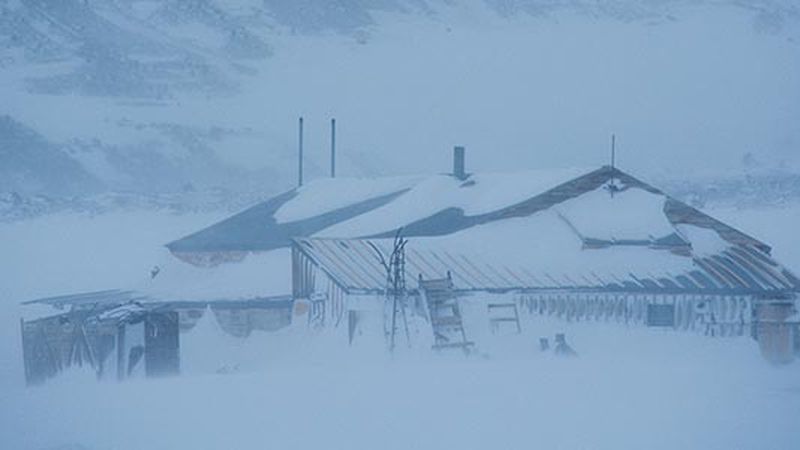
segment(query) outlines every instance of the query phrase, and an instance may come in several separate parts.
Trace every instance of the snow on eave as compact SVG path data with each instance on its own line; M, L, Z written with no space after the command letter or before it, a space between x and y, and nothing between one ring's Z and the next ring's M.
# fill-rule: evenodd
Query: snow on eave
M209 306L214 307L239 307L243 308L259 306L277 305L292 301L292 296L288 294L280 295L259 295L248 297L238 297L233 299L225 298L218 298L196 299L188 296L170 297L155 297L142 292L134 291L116 291L123 292L131 296L113 296L98 298L96 294L101 292L77 293L63 296L42 298L25 301L22 305L28 307L45 306L60 309L68 307L89 308L102 310L107 307L114 307L127 304L136 305L146 308L160 308L164 307L187 308L197 308Z
M274 251L250 254L240 262L209 268L194 266L173 258L164 250L157 272L144 272L138 280L133 280L119 289L72 294L27 301L25 305L41 304L56 307L101 308L129 303L138 303L144 305L169 305L173 307L197 307L209 304L232 307L258 306L263 307L270 302L291 301L290 253L287 248Z

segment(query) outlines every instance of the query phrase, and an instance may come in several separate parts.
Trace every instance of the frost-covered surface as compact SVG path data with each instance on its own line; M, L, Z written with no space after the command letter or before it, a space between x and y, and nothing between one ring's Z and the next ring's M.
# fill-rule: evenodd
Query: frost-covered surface
M409 238L406 272L410 278L442 278L451 272L456 289L470 290L577 287L602 288L630 283L637 287L641 280L657 281L663 278L674 281L678 277L700 269L691 255L683 255L645 245L613 245L601 248L586 248L578 235L554 211L544 211L529 217L512 219L480 225L445 237ZM382 290L385 285L384 272L371 245L375 245L383 255L391 254L391 240L363 240L305 239L300 241L303 249L324 267L339 284L357 290ZM714 232L687 226L698 240L698 257L718 254L731 246ZM782 285L764 283L763 289L783 289ZM744 271L757 269L742 265ZM760 289L758 285L741 287Z
M81 445L89 449L258 449L268 445L301 449L328 448L368 449L519 448L529 447L614 449L653 448L743 449L794 448L800 441L795 419L800 412L796 366L775 370L759 360L754 343L746 339L712 340L692 335L624 328L617 325L567 324L536 321L524 325L531 331L522 338L499 339L483 350L489 357L472 359L399 356L393 360L371 354L327 345L320 339L298 339L290 334L262 336L258 366L241 366L226 373L189 374L179 379L97 384L90 377L72 374L40 389L5 391L0 416L4 442L16 448L50 448L61 445ZM580 358L565 360L537 352L535 338L563 330ZM234 368L227 353L219 358L227 367Z
M575 178L588 173L588 169L552 169L503 173L474 174L464 181L446 174L423 177L343 178L317 180L259 203L235 215L167 245L173 252L264 251L288 247L292 238L313 236L338 237L359 237L393 234L401 227L419 227L414 233L418 235L438 235L447 234L491 219L489 215L533 198Z
M675 226L685 238L692 246L693 253L698 256L705 256L717 254L730 247L730 244L723 240L715 231L708 229L685 224Z
M497 267L507 267L513 270L523 269L538 275L549 274L566 285L587 283L586 279L596 282L593 273L608 281L616 278L627 279L631 273L644 275L655 274L681 273L691 270L693 266L691 258L676 255L664 250L655 250L645 246L613 246L601 249L584 249L582 240L552 211L544 211L528 218L513 219L479 226L447 237L432 239L451 251L468 255L477 261L484 261ZM409 244L412 249L415 244L423 248L429 243L425 240L416 240ZM569 283L570 277L577 277L577 281Z
M504 173L477 174L464 181L446 175L434 176L422 180L401 196L386 205L352 219L325 229L318 235L326 237L368 236L392 231L450 208L460 209L467 216L475 216L497 211L535 196L586 173L588 169L559 169L555 170L540 170Z
M569 200L556 206L555 210L560 214L575 228L577 233L586 238L600 239L606 241L637 240L649 241L665 237L676 231L664 213L665 195L654 194L641 189L628 189L611 196L605 187L584 194L577 198ZM546 237L546 233L542 233L542 237Z
M163 242L174 236L187 233L206 223L222 218L220 213L197 214L174 214L164 211L135 211L95 215L89 214L62 214L0 225L0 241L3 247L0 270L4 280L14 280L0 284L0 295L5 303L15 303L33 298L96 290L119 289L148 277L152 268L163 261Z
M270 352L275 352L270 341L271 336L262 331L253 331L248 338L244 339L235 337L223 330L219 324L212 310L207 308L201 317L191 330L181 334L180 339L181 350L180 355L181 373L186 374L205 374L226 373L242 371L252 371L264 368L268 364Z
M196 267L177 259L164 249L159 259L161 263L157 264L159 271L155 278L143 277L135 283L124 286L132 288L156 301L179 300L191 301L196 300L212 301L217 300L242 300L270 296L287 295L291 293L291 257L289 249L280 249L267 252L247 255L242 261L228 263L212 268Z
M291 271L289 249L252 255L237 263L229 263L213 270L195 267L176 259L163 246L163 242L219 218L219 213L195 214L175 214L165 211L134 211L95 215L83 214L66 214L2 224L0 234L5 256L0 259L0 270L6 279L15 280L14 284L4 283L0 288L0 301L13 304L14 316L24 316L28 319L54 313L53 309L45 307L28 307L17 309L15 304L39 298L106 290L133 291L141 301L194 301L240 300L291 293ZM67 260L56 259L55 255L70 255ZM151 272L157 267L158 273L153 279Z
M288 201L278 209L274 215L276 222L283 223L303 220L370 199L408 190L420 182L421 177L386 177L382 178L355 178L321 179L315 180L297 189L297 195Z
M733 244L724 240L716 231L693 226L672 224L664 211L666 197L637 187L623 187L614 194L604 185L528 216L490 221L452 230L446 236L424 237L412 236L408 247L408 269L411 277L439 278L452 270L457 289L484 288L583 286L602 286L640 279L674 278L699 269L693 258L719 254ZM557 175L566 176L570 171L550 173L542 171L508 177L517 184L491 184L477 175L469 188L452 178L438 177L420 184L383 207L316 233L313 237L336 238L377 235L427 217L451 207L462 211L485 212L497 211L540 193L529 191L521 180L548 180L555 185L559 184ZM380 289L384 283L379 264L361 255L374 253L370 248L355 242L312 240L304 242L314 257L335 273L341 283L359 289ZM672 235L679 236L696 251L692 254L682 254L652 245L659 240ZM387 254L392 251L388 241L372 240ZM587 245L589 240L605 242L600 247Z
M781 368L766 366L751 339L709 339L698 335L625 327L619 324L569 323L538 319L524 322L525 335L491 338L485 322L474 324L469 332L481 341L481 357L469 360L449 357L439 358L402 351L393 361L385 357L381 340L358 339L352 352L322 334L311 338L298 326L268 334L254 333L251 341L232 341L221 356L212 359L205 348L220 349L229 337L219 337L213 321L202 326L196 335L185 335L185 375L174 379L97 384L90 373L68 373L37 389L23 389L17 301L39 296L103 288L146 275L161 259L160 244L220 217L201 215L173 215L162 212L138 215L124 214L52 216L22 223L0 224L0 242L5 250L0 257L3 279L0 313L0 441L3 447L28 450L75 448L95 450L262 448L266 445L286 448L435 449L453 446L464 449L541 447L575 449L653 448L753 449L798 447L800 440L796 419L800 414L799 364ZM767 240L795 271L800 268L792 247L794 230L788 226L800 209L713 212ZM538 352L537 338L564 331L580 358L564 361Z

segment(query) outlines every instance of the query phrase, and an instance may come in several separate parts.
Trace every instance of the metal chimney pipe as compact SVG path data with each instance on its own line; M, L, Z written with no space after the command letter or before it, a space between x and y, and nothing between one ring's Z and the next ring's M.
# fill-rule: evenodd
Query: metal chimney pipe
M465 161L465 148L462 146L454 146L453 167L453 176L460 180L466 180Z
M303 119L302 115L299 119L299 130L298 143L299 147L298 158L298 187L301 187L303 184Z
M336 119L332 117L331 122L331 178L335 178L336 174Z

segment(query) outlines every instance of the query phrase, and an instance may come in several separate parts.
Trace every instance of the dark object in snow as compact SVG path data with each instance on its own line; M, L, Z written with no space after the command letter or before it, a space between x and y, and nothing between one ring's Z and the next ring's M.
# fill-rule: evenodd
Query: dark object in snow
M217 374L228 374L237 373L240 371L240 367L239 363L234 365L224 365L218 369L216 371Z
M625 189L618 184L617 184L616 180L612 179L604 186L604 187L609 194L613 197L614 195L615 194L620 192Z
M675 304L647 304L647 327L664 327L671 328L675 326Z
M539 339L539 345L540 351L544 352L549 350L550 348L549 342L548 338L544 337L543 337Z
M755 320L754 325L754 335L759 344L760 351L766 360L775 365L790 364L794 359L796 350L795 346L797 340L795 335L799 327L800 322L798 317L794 298L788 298L759 302L753 312Z
M555 344L554 353L559 356L567 356L572 357L577 356L577 353L566 343L565 334L561 333L557 333L555 337Z
M150 272L151 279L154 279L160 272L160 267L156 265L156 266L153 267Z
M357 327L358 323L358 312L354 310L348 310L348 344L351 345L353 341Z
M454 166L452 175L459 180L463 181L467 179L468 175L465 168L465 148L462 146L454 146L453 159Z

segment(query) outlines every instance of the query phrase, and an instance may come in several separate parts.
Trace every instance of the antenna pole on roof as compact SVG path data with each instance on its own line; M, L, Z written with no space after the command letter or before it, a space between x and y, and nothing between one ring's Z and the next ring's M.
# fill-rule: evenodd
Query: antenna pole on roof
M615 193L619 191L620 189L615 182L616 170L616 139L615 134L612 133L611 138L611 166L610 178L606 187L612 198Z
M615 134L612 134L611 139L611 166L612 170L615 169Z
M303 186L303 119L302 115L299 119L298 150L299 150L298 157L298 187Z
M331 178L335 178L336 174L336 119L332 117L331 122Z

